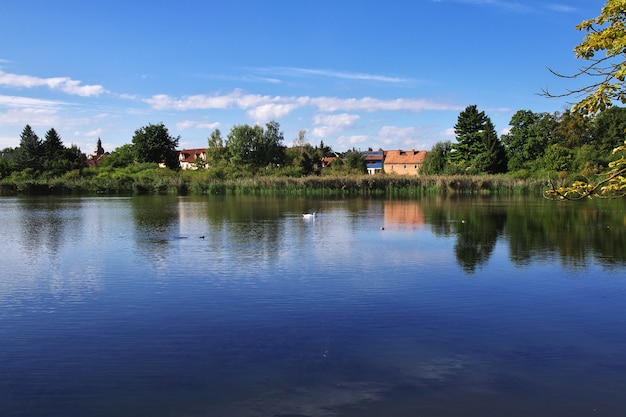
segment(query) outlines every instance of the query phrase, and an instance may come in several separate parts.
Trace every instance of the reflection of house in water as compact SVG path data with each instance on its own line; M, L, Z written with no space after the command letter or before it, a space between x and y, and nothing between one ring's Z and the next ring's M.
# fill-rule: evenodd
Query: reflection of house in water
M425 225L424 214L419 204L415 201L385 201L383 206L385 227L394 228L406 228L407 226L417 227L421 227Z

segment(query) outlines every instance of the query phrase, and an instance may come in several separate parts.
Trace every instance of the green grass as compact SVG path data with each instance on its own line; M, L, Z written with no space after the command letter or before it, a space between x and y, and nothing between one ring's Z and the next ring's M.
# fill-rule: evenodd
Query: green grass
M99 170L89 169L79 173L73 172L59 178L37 179L14 176L0 180L0 195L65 194L167 194L220 195L278 195L301 196L368 196L391 197L416 197L428 195L455 194L515 195L528 193L541 195L548 186L545 180L515 178L510 176L455 176L329 175L302 177L278 176L259 176L228 179L217 178L204 171L175 171L150 167L142 170L117 169L113 170Z

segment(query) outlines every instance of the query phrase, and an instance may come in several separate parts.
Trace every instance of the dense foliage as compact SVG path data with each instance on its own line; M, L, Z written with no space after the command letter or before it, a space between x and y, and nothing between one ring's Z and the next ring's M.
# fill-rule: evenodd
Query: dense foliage
M135 159L137 162L156 163L161 163L171 169L177 169L179 165L177 148L180 137L172 137L163 123L159 124L150 124L135 131L135 133L132 139Z
M626 76L626 0L607 0L598 17L581 22L576 28L586 33L583 41L573 49L577 58L584 60L585 64L578 73L569 76L553 72L561 77L590 79L590 83L581 88L570 90L558 96L545 90L545 95L549 97L573 96L580 99L574 104L573 111L586 116L607 112L616 103L626 103L626 87L624 83ZM583 178L568 186L554 185L546 194L551 197L570 199L579 199L596 195L609 196L626 196L626 140L612 150L613 160L608 165L608 169L598 178ZM616 132L623 139L625 131L621 130ZM621 129L621 123L615 129Z

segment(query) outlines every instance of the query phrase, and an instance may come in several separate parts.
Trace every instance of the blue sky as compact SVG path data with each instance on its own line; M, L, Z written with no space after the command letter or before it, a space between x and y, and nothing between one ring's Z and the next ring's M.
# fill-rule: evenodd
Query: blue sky
M60 1L5 0L0 3L0 148L19 146L19 134L28 123L41 138L53 126L66 145L75 144L89 154L100 137L106 151L131 142L134 131L150 123L165 123L173 136L180 136L180 148L206 147L209 134L218 127L225 138L233 125L278 121L290 146L303 128L310 144L325 143L337 151L352 149L430 149L437 141L454 140L453 127L461 110L474 103L490 117L499 133L506 132L511 116L518 110L556 112L570 107L566 99L548 99L539 95L544 87L558 93L575 87L577 81L559 79L548 71L548 67L570 75L581 66L571 50L584 38L575 25L600 13L604 0L411 0L397 1L343 0L117 1Z

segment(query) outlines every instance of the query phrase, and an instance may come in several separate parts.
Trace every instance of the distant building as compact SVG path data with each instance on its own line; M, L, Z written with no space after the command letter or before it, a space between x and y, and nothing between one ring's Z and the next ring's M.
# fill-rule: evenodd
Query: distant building
M179 152L179 162L181 170L194 170L198 169L199 165L204 165L202 166L207 167L207 148L198 148L196 149L184 149Z
M14 150L10 149L6 149L8 150L0 150L0 159L2 159L11 160L13 157Z
M383 172L384 151L363 151L361 153L365 161L368 174L371 175L379 174Z
M110 153L105 152L104 147L103 149L100 137L97 142L97 145L92 154L87 156L87 162L88 166L93 167L97 167L101 165L104 160Z
M321 159L322 164L322 168L326 168L330 167L332 163L336 158L337 157L325 157Z
M409 151L395 150L385 151L385 156L383 165L385 173L389 174L412 175L419 175L422 163L423 163L427 152L425 151L417 151L413 150Z

